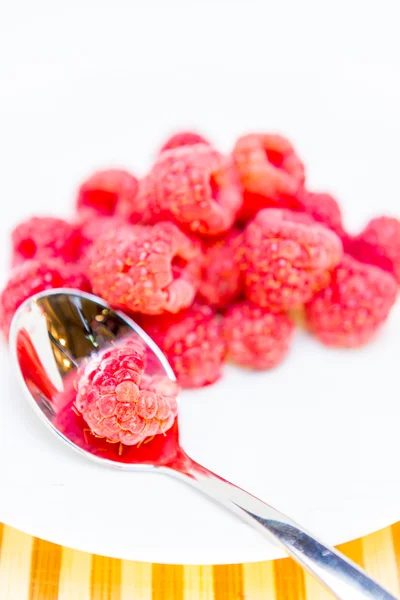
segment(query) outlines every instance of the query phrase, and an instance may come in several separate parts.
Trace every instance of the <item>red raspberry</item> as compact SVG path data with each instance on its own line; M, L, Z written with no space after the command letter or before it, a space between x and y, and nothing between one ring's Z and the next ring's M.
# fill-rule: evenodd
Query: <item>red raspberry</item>
M397 290L396 282L391 275L373 266L362 264L348 255L344 255L342 262L333 272L330 285L317 293L306 306L306 317L308 325L322 343L330 346L355 347L365 344L371 340L386 319L396 298Z
M107 217L105 216L101 216L89 211L83 211L78 215L77 225L80 229L82 237L84 241L79 262L81 264L85 266L87 265L87 258L89 250L94 242L98 240L102 236L110 232L115 232L121 228L125 228L130 225L125 218L116 215Z
M149 220L153 222L165 218L172 219L181 226L195 233L210 235L221 233L231 228L242 202L240 190L236 183L234 171L229 160L207 145L199 144L191 146L185 146L165 151L161 153L148 176L141 182L137 209Z
M199 284L202 255L200 244L190 239L173 224L163 222L152 226L144 226L134 225L125 227L101 236L90 249L87 257L88 273L94 292L100 295L114 306L128 311L149 314L160 314L165 311L176 312L188 306L192 303Z
M329 282L329 272L340 262L342 255L342 243L336 234L314 221L309 215L276 209L264 209L248 224L244 232L244 245L239 252L243 255L242 263L245 273L245 288L248 299L258 305L280 311L298 307L309 300L315 290Z
M213 310L208 306L196 304L190 308L175 315L164 315L152 318L146 318L143 323L144 328L165 354L173 369L180 385L185 388L201 387L212 383L219 379L222 373L222 367L225 354L225 344L222 337L222 330L220 321L216 318Z
M183 146L189 146L197 144L203 144L210 145L208 141L203 137L197 133L189 132L182 132L173 135L165 142L160 151L161 152Z
M326 193L318 193L312 192L302 189L299 194L298 198L301 205L301 209L313 217L315 221L320 222L333 231L342 238L345 234L342 222L342 217L341 210L337 201L330 195Z
M236 253L241 241L241 232L238 230L234 230L225 237L214 241L210 241L205 244L205 258L203 263L202 276L198 294L200 299L206 303L220 309L225 307L240 295L242 287L242 280L239 262L236 259Z
M76 408L76 398L77 374L76 370L70 372L63 380L63 392L51 395L51 401L55 414L52 422L56 428L79 447L93 454L103 458L127 464L168 464L172 461L176 462L179 439L178 423L176 419L172 427L163 435L155 435L153 440L148 438L141 444L128 446L116 443L111 443L105 438L100 437L91 431L83 417ZM144 375L143 374L140 386L144 390L142 383Z
M286 315L282 313L274 313L251 303L244 301L231 306L224 317L223 325L224 337L226 341L228 355L232 361L243 366L259 370L270 369L281 363L289 350L295 328L293 321Z
M243 189L243 205L238 218L242 221L246 221L253 217L260 209L269 207L298 209L300 207L296 196L305 179L304 165L299 158L290 142L280 135L272 134L249 134L239 138L233 150L233 161L239 174Z
M177 412L176 398L163 395L142 387L141 382L145 366L145 347L139 340L126 340L123 344L99 353L97 357L89 362L78 382L78 391L76 401L76 407L88 424L93 433L115 443L119 442L128 445L136 445L151 437L169 430L173 425Z
M78 191L77 204L77 210L80 212L89 210L91 212L103 216L119 215L125 218L129 218L134 208L134 203L138 190L138 180L127 171L119 169L110 169L96 172L83 182Z
M7 283L0 296L0 326L6 338L8 337L11 321L14 314L17 309L26 299L39 292L46 290L63 287L80 289L86 291L90 291L89 283L85 275L79 266L63 263L57 259L48 259L44 260L35 260L27 261L14 269Z
M13 265L17 265L26 260L34 259L59 258L66 262L75 262L80 256L84 242L79 227L62 219L50 217L33 217L16 226L12 233L13 259Z
M82 248L81 256L79 262L86 267L88 260L88 254L91 247L100 237L110 232L115 232L121 229L125 228L129 225L125 219L119 216L105 217L94 215L93 213L85 212L79 220L79 225L81 229L82 237L84 238L85 242Z
M361 234L354 239L351 252L356 258L363 262L377 266L392 274L400 285L400 221L394 218L383 216L371 220Z

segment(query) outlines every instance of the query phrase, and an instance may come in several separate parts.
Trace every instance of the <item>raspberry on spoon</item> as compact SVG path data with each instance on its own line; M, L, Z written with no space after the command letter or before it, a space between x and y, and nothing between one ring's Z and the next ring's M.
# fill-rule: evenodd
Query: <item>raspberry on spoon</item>
M162 381L143 380L145 368L145 346L141 341L127 339L122 344L101 352L87 364L77 383L76 407L94 434L115 443L119 442L125 445L136 445L158 434L167 432L172 426L177 415L176 386L169 380L168 392L176 394L167 396L162 393L166 389Z

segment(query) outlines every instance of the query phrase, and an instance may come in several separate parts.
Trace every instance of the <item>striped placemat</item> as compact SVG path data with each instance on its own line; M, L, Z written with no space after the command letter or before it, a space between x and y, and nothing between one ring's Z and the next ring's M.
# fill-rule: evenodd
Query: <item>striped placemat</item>
M170 566L113 559L81 552L46 542L0 524L0 600L269 600L328 600L333 597L289 559L249 564L219 566ZM393 593L400 596L400 522L380 531L341 546L341 550L364 568Z

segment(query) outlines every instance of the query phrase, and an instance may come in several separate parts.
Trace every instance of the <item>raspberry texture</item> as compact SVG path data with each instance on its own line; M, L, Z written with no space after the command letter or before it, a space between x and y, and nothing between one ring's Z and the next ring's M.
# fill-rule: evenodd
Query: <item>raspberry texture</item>
M148 314L160 314L165 311L176 312L190 305L193 301L199 284L202 255L200 244L188 237L172 223L163 222L152 226L129 225L101 236L90 249L87 257L88 275L94 291L116 307L131 312L138 312Z
M264 370L273 368L282 362L289 350L295 327L293 322L285 313L275 313L248 302L244 301L231 306L224 317L223 325L224 339L226 340L228 356L233 362L252 369Z
M395 280L391 275L380 269L370 265L363 264L348 255L344 255L342 262L333 272L330 285L317 293L306 306L306 319L310 329L322 343L330 346L349 347L361 346L372 340L379 328L385 321L395 301L397 292L397 285Z
M85 241L83 238L79 227L62 219L51 217L32 217L16 226L12 233L13 265L17 265L26 260L37 259L58 258L66 262L74 262L79 258Z
M141 341L133 339L99 353L97 357L90 361L78 381L78 390L76 400L76 408L80 412L94 434L111 442L132 445L140 444L146 439L167 431L172 427L177 413L177 404L175 396L167 396L141 386L145 367L145 347Z
M239 251L244 272L246 297L251 301L263 307L268 307L277 311L297 308L309 300L315 290L328 284L330 271L340 262L343 253L341 241L335 233L317 223L308 215L281 209L264 209L248 224L244 232L244 245Z
M205 243L205 256L203 264L201 281L198 294L200 300L207 304L219 309L223 309L230 303L239 297L242 290L242 279L239 262L236 259L237 249L239 248L241 240L241 232L238 230L232 230L226 237L213 241L209 241Z
M209 145L209 142L205 138L198 134L193 132L181 132L171 136L164 144L159 152L176 148L183 146L189 146L197 144L204 144Z
M297 196L299 189L303 186L305 178L304 166L290 142L280 135L274 134L260 134L256 133L242 136L237 141L232 154L234 164L238 172L243 189L243 205L238 218L242 222L250 219L261 209L270 207L275 208L284 208L297 209L301 208Z
M109 216L118 215L128 219L134 210L134 204L138 189L138 181L133 175L126 171L121 169L110 169L95 172L85 181L81 185L79 189L76 204L78 212L86 211L103 216Z
M27 261L16 267L13 271L7 283L0 296L0 309L1 313L0 322L0 328L7 339L10 326L14 314L17 309L26 299L39 292L51 289L64 287L69 288L76 288L85 291L90 291L90 286L86 276L78 265L64 264L58 259L52 259Z
M361 234L354 239L351 252L356 258L363 262L377 266L392 274L400 285L400 220L391 217L383 216L372 219Z
M214 382L220 378L225 354L225 344L223 340L221 324L212 309L206 305L195 304L190 308L175 315L164 315L157 317L145 318L142 324L145 330L165 354L173 369L180 385L185 388L193 388L205 386Z
M302 189L298 196L298 197L302 210L313 217L315 221L320 222L333 231L342 238L345 234L343 227L341 210L338 203L334 197L329 194L320 192L312 192Z
M214 235L228 230L233 224L242 202L241 194L230 159L225 157L204 143L191 146L183 146L162 152L159 156L149 174L141 181L138 202L138 211L151 223L165 218L172 219L185 229L197 234Z
M87 261L87 256L90 248L95 241L102 236L110 232L115 232L126 227L128 224L124 218L120 216L115 216L107 217L94 215L86 212L81 217L78 222L81 229L81 233L85 241L81 251L80 263L86 265Z

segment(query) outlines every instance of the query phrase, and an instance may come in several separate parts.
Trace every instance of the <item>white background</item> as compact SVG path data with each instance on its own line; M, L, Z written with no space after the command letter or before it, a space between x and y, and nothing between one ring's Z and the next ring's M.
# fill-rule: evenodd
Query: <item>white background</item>
M38 1L1 2L0 25L0 200L1 280L5 279L8 234L12 224L28 214L55 212L68 215L77 183L96 166L123 165L139 175L145 172L158 145L172 130L194 128L212 139L221 150L228 151L239 134L253 130L277 131L289 135L306 162L310 186L334 192L345 206L346 223L354 231L376 212L400 213L400 50L397 1L202 1L102 1L77 0L66 3ZM281 507L334 543L387 524L399 518L400 482L397 477L398 365L400 325L397 317L375 345L357 354L323 350L310 339L299 336L289 361L271 376L249 376L232 370L220 386L184 397L182 421L184 443L196 458ZM128 525L136 531L135 539L122 540L114 518L97 537L93 532L99 514L80 516L71 509L76 483L103 486L128 485L115 474L89 466L52 444L22 402L3 359L1 379L3 386L0 433L1 478L0 517L35 533L75 546L138 559L186 562L218 562L264 558L277 553L242 526L184 488L151 476L138 475L143 496L131 499ZM253 414L254 428L241 426ZM28 488L32 506L27 512L25 497ZM150 513L135 521L138 512L147 508ZM67 516L60 520L57 508ZM114 494L103 491L109 501Z
M357 223L378 209L392 209L394 196L400 197L400 179L397 175L400 119L393 112L400 104L398 5L397 0L321 2L317 0L267 2L247 1L97 1L73 0L67 3L18 1L2 3L0 26L1 89L0 100L0 138L3 202L17 204L19 214L60 205L60 209L71 198L76 182L95 165L124 164L141 173L147 166L152 152L169 131L184 127L195 127L211 137L222 149L229 149L239 133L259 129L274 130L289 134L307 163L310 182L336 192L346 205L352 223ZM35 182L35 189L27 187L27 181Z

